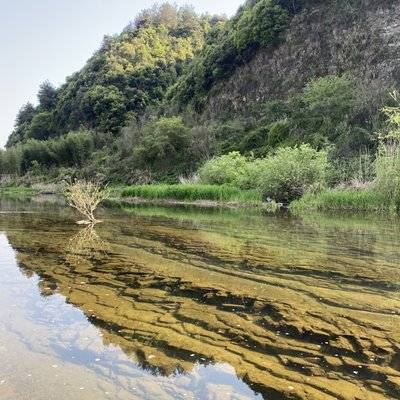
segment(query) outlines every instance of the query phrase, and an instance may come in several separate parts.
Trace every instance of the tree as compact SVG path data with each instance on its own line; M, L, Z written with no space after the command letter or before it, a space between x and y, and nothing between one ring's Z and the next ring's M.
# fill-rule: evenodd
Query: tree
M152 161L167 159L172 162L179 155L183 154L189 143L189 129L184 124L181 117L163 117L145 127L145 133L142 140L145 150L145 159Z
M28 137L28 132L32 121L37 111L35 107L29 102L22 106L17 115L15 121L15 126L13 131L9 137L7 141L6 147L9 148L24 140Z
M134 23L130 25L128 29L137 29L144 28L148 27L152 25L159 26L163 25L171 29L177 28L178 20L178 11L177 7L167 2L160 5L155 4L154 6L148 9L142 11L135 19Z
M53 130L53 117L52 113L48 112L42 112L35 115L33 119L27 132L27 137L30 138L40 140L45 140L52 136Z
M40 86L38 94L39 106L41 110L46 111L52 111L55 107L57 103L58 98L58 94L57 89L48 81L44 81Z
M16 117L15 124L16 127L20 126L24 124L30 124L36 112L36 110L32 103L29 102L24 105L21 108L18 113Z
M124 125L126 116L126 98L117 87L111 85L109 86L96 85L87 92L83 98L83 102L82 106L85 113L86 119L91 127L100 129L105 132L109 131L115 133Z
M169 3L164 3L159 7L158 14L158 23L172 29L176 28L176 27L178 23L178 14L176 6L174 6Z

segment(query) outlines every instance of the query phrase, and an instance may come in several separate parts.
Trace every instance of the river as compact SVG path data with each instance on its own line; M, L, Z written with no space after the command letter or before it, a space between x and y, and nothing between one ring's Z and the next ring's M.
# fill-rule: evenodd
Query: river
M204 399L219 400L286 399L347 400L400 399L400 221L375 217L329 216L314 215L302 218L287 215L269 216L254 210L225 210L144 206L100 210L101 223L92 228L76 226L78 215L50 198L23 200L0 199L0 396L2 400Z

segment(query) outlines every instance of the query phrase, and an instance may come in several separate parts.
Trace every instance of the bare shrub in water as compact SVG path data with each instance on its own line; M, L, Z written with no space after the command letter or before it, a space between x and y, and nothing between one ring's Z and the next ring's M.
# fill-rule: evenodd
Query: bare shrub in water
M64 194L69 205L77 210L88 219L85 221L80 221L77 223L86 224L93 224L100 221L96 220L94 213L100 203L108 198L110 193L107 187L105 187L99 183L85 181L83 180L79 180L75 182L67 184Z

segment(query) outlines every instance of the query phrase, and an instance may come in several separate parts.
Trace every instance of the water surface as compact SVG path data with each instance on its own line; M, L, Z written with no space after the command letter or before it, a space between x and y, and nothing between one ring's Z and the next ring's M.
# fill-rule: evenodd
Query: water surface
M59 204L36 200L20 202L2 199L0 207L0 398L5 400L80 399L239 399L400 399L400 221L350 217L332 218L317 216L301 219L287 216L267 216L254 211L205 210L182 208L139 207L123 210L102 210L102 222L93 229L75 226L76 215Z

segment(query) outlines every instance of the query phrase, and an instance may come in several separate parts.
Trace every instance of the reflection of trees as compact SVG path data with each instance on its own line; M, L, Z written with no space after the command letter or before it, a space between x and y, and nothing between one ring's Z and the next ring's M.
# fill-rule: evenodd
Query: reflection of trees
M81 261L85 259L91 259L100 256L102 257L107 256L110 250L109 244L105 241L101 239L94 229L94 225L90 224L81 230L76 234L70 238L66 247L66 261L72 263Z
M344 386L355 395L366 390L375 398L382 398L365 379L374 370L367 361L373 356L380 365L380 387L389 397L394 391L387 377L392 376L397 354L395 345L398 334L393 332L394 319L383 312L396 303L386 296L377 301L376 293L371 297L361 284L363 280L358 276L356 281L350 268L342 269L341 282L359 285L357 290L339 291L332 275L342 264L329 262L329 269L316 267L325 257L330 238L329 230L312 230L290 220L283 230L255 237L244 226L240 234L236 231L225 237L214 230L175 229L169 224L142 226L138 220L132 225L124 221L125 235L119 235L112 246L102 240L92 227L88 226L65 240L64 230L59 236L55 230L44 230L33 240L23 232L13 231L12 242L19 254L19 261L26 271L34 271L40 278L42 291L57 292L82 311L90 322L101 330L104 344L117 346L144 369L158 376L172 377L181 373L191 373L196 364L227 363L234 367L238 376L252 388L271 398L292 398L291 386L299 390L301 398L324 398L326 387L339 398ZM308 248L321 250L312 259L312 267L267 264L272 260L287 260L290 254L281 254L283 243L296 244L296 257L303 253L305 264ZM354 382L353 364L367 372L358 376L361 386ZM332 354L344 355L349 364L339 364ZM371 320L362 307L373 312L377 322ZM308 375L319 377L308 384L306 380ZM385 349L385 356L379 355L379 348ZM319 241L310 246L310 237ZM382 277L387 269L380 265ZM279 254L275 257L269 256L273 250ZM353 342L358 347L353 352ZM370 339L365 341L366 331ZM324 233L319 239L318 232Z

